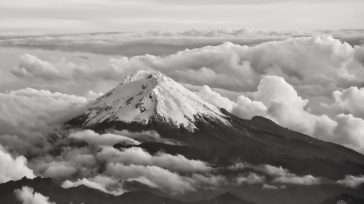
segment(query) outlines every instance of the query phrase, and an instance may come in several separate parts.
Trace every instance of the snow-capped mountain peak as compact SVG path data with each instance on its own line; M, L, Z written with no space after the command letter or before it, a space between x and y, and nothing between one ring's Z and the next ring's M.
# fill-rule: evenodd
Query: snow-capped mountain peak
M169 124L177 127L181 126L191 130L196 128L194 123L197 119L208 118L212 120L217 120L226 124L230 124L224 114L216 107L205 101L198 96L170 78L159 72L149 71L142 70L128 76L116 87L104 95L98 98L95 102L91 104L86 114L85 126L97 124L106 121L120 121L128 123L134 122L146 124L153 120Z

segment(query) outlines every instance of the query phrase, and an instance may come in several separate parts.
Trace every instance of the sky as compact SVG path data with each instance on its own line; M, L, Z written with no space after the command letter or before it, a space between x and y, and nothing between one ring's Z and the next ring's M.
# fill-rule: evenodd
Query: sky
M335 29L357 29L364 28L364 11L364 1L360 0L240 0L187 0L183 1L171 0L16 0L0 0L0 33L21 35L26 34L53 33L100 32L122 31L143 32L152 30L167 31L179 31L191 29L209 29L224 28L233 29L244 28L258 30L298 30Z

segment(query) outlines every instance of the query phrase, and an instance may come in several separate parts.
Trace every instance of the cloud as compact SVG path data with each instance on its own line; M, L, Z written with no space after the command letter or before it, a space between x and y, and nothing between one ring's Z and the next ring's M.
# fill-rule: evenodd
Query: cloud
M156 142L170 144L177 145L179 144L175 141L161 137L158 132L154 130L140 131L132 131L124 130L120 131L114 130L115 131L110 131L114 134L122 135L136 140L143 143L144 142Z
M56 204L53 202L49 201L49 198L37 192L34 192L34 189L27 186L24 186L20 189L13 190L18 200L22 202L24 204Z
M130 57L118 62L121 67L130 69L134 68L146 68L153 69L164 72L181 82L188 82L197 85L208 85L215 88L223 88L238 91L249 91L255 88L259 81L260 76L269 74L283 77L287 81L304 92L314 95L311 88L315 84L320 92L332 91L339 87L347 86L347 84L356 84L360 83L360 78L364 73L361 68L363 66L356 60L355 56L357 49L330 36L322 35L323 36L311 37L293 38L282 41L263 43L256 46L249 47L230 43L226 43L216 46L208 46L196 49L181 51L171 55L159 57L161 56L146 55ZM305 87L308 83L311 87Z
M197 85L207 85L214 88L221 88L243 92L253 90L259 82L261 75L276 75L282 77L305 95L315 97L319 94L327 94L339 88L345 88L349 85L357 85L361 83L360 79L364 74L361 61L362 50L327 35L291 38L281 41L266 42L255 46L244 46L230 42L213 44L214 46L202 46L198 48L184 50L159 56L150 54L127 57L111 58L105 65L96 67L92 63L66 62L61 60L52 64L61 74L70 81L78 81L78 83L87 84L91 87L88 80L92 79L100 82L105 80L114 82L132 71L139 69L152 69L163 72L181 82L185 82ZM91 42L105 41L114 40L113 36L104 35L98 36L90 36L98 39ZM46 80L47 78L37 75L32 75L27 77ZM87 40L87 34L84 38L77 36L77 41ZM63 39L65 41L69 40L70 36ZM21 69L19 65L15 70ZM29 70L34 68L29 65ZM140 38L146 37L141 34Z
M68 188L77 187L81 185L83 185L106 193L110 193L114 195L120 195L124 192L122 188L118 183L119 181L113 178L102 175L98 175L98 176L90 178L86 178L78 179L74 181L67 180L62 183L62 187L64 188Z
M68 178L75 174L77 171L77 169L66 162L50 162L42 174L46 177L57 178Z
M145 166L130 164L132 165L126 165L119 163L109 163L106 168L106 175L110 175L123 180L131 178L136 178L143 177L163 190L163 191L175 193L179 194L188 191L195 190L191 183L183 177L177 174L162 168L155 166Z
M42 78L46 80L59 80L63 78L63 77L57 68L52 64L46 61L44 61L40 59L33 55L27 54L25 54L20 57L20 61L18 67L12 71L13 74L21 78L26 77L33 77Z
M280 188L274 185L266 184L265 183L262 187L262 189L275 190L279 189Z
M117 162L122 163L128 165L132 164L141 165L146 165L157 166L171 171L180 172L204 172L212 170L208 165L201 161L188 159L182 155L172 155L165 153L157 153L156 155L152 155L142 149L143 148L135 147L128 148L120 151L112 147L104 147L101 152L97 154L98 159L105 160L109 162Z
M43 61L37 64L51 64L66 81L59 82L58 89L64 89L71 92L75 91L84 93L91 89L103 92L107 91L105 84L115 84L124 76L138 69L150 69L163 72L180 82L199 86L207 85L214 90L221 89L244 93L254 91L264 76L269 75L281 77L294 88L299 96L303 96L307 101L306 108L318 115L326 114L332 117L331 111L322 112L321 102L330 102L332 92L343 89L360 86L362 77L364 77L362 58L363 52L360 46L353 46L327 35L321 35L313 37L297 37L279 41L266 42L253 46L244 46L228 42L214 46L208 46L180 51L174 54L158 56L149 54L127 57L110 58L101 65L96 64L100 57L92 56L87 60L82 62L75 60L71 62L64 59L49 61L39 59L35 56L30 57L36 62ZM70 40L74 37L80 41L84 40L88 42L88 38L95 38L102 41L113 41L115 35L101 35L67 36L61 37L65 41ZM36 70L25 76L17 75L32 84L38 81L49 81L49 77L43 77ZM252 107L261 115L264 111L262 106L251 101L245 97L241 97L239 101L242 105ZM210 100L216 105L231 109L231 104L221 97L217 100ZM150 35L170 35L168 34L155 34L151 33L145 36L129 34L128 38L138 38L143 39ZM250 117L254 111L240 109L240 114ZM206 97L213 97L206 87L199 94ZM25 66L22 59L17 68L13 72ZM29 70L35 69L33 64L29 62ZM41 86L50 86L45 83Z
M340 180L337 181L338 184L342 185L347 187L356 188L363 184L364 182L364 177L363 175L359 176L346 175L344 179Z
M111 58L106 61L107 64L101 68L93 66L92 64L78 63L69 62L62 58L58 61L50 62L31 54L22 54L19 60L19 64L11 70L11 73L19 78L26 79L32 81L42 81L47 82L56 80L59 83L63 83L65 84L70 83L74 85L74 82L77 82L91 85L88 81L95 79L99 81L105 80L110 81L116 80L116 81L121 79L119 77L124 70L117 67L120 62L123 62L123 58L117 59Z
M271 187L280 188L286 185L314 185L323 183L322 179L315 177L311 175L297 175L282 167L277 167L269 164L259 165L254 165L247 163L238 162L228 167L228 169L232 170L235 172L244 172L248 171L249 172L244 174L237 177L237 184L263 184L262 188L269 188Z
M107 133L105 134L98 134L91 130L84 130L82 131L72 132L68 137L68 138L79 141L84 141L90 144L101 145L105 145L110 146L114 145L118 143L126 145L138 145L141 143L140 142L125 136Z
M0 99L1 103L0 108L0 141L10 149L15 149L19 152L24 153L29 152L35 152L46 144L45 135L66 121L77 115L84 108L87 103L87 99L84 97L74 95L70 95L58 92L51 92L47 90L40 90L28 88L3 93L0 93ZM35 149L34 144L38 144Z
M212 90L211 89L209 86L205 85L203 86L202 86L197 94L203 99L220 108L224 108L226 110L230 112L232 111L234 105L235 105L231 100L227 98L222 96L216 92Z
M0 110L0 118L1 134L23 133L20 131L33 131L46 130L53 126L58 124L62 121L64 121L78 114L87 103L87 99L83 97L56 92L51 92L47 90L40 90L28 88L3 93L0 93L0 99L1 103Z
M318 125L325 126L321 129L329 129L331 123L335 123L326 115L318 116L309 112L306 108L309 101L300 97L294 88L281 77L275 76L264 76L259 83L255 92L249 93L250 98L244 95L240 95L237 99L237 102L233 102L226 98L225 99L224 103L232 104L232 113L240 117L249 119L257 115L267 117L275 121L284 126L313 136ZM210 97L203 97L213 104L215 100L219 102L223 103L220 99L221 95L215 92L210 89ZM295 117L295 121L291 119Z
M42 176L56 178L63 182L63 186L67 188L80 185L84 185L116 195L120 194L125 191L123 185L132 181L138 181L150 187L158 189L167 193L178 194L193 190L207 186L216 186L221 182L222 178L218 178L211 174L213 168L204 162L197 160L189 159L181 155L175 155L159 152L153 155L138 147L132 147L119 150L111 146L98 146L92 145L71 146L63 144L63 148L56 147L59 153L40 155L34 158L30 161L30 165L37 174Z
M255 92L248 93L238 96L236 103L222 96L209 88L209 92L204 91L205 96L202 97L213 104L218 103L232 105L232 113L240 117L249 119L257 115L269 118L281 125L290 129L301 132L320 139L337 143L353 149L360 152L364 152L364 134L363 136L364 119L348 114L340 113L344 107L360 116L361 109L360 94L361 89L353 88L346 89L342 91L336 91L332 94L335 100L334 104L329 105L325 104L325 107L337 111L338 114L331 117L325 114L315 114L308 106L310 101L301 97L291 84L285 81L282 77L274 76L264 76L259 83ZM348 108L354 106L357 108ZM221 100L222 97L225 101Z
M265 183L265 177L257 174L255 173L250 173L246 176L238 176L236 179L238 185L247 184L260 184Z
M4 183L11 180L16 180L20 179L24 177L30 178L34 178L35 177L33 171L29 168L27 166L27 159L23 156L12 157L0 144L0 183Z
M364 104L361 102L364 101L364 88L352 87L340 91L338 90L337 90L333 92L333 97L335 101L333 105L332 104L332 108L337 108L341 112L348 112L354 115L354 116L364 118Z
M258 86L257 91L252 94L255 101L263 103L266 108L267 112L266 114L275 120L281 125L297 131L305 133L310 135L314 135L317 123L321 120L321 124L329 125L326 120L329 120L327 116L318 116L309 112L306 108L309 101L300 97L294 88L281 77L273 76L264 76Z
M240 95L237 100L236 105L233 107L232 112L233 113L236 115L241 117L242 118L251 118L254 116L267 116L267 108L262 102L258 101L251 100L251 99L243 95Z
M269 175L274 177L272 181L273 183L282 184L286 184L305 185L311 185L320 184L321 180L311 175L298 176L294 174L289 172L288 170L281 167L277 167L270 165L264 165L263 167L263 171Z
M357 118L350 114L340 114L335 117L337 124L337 125L334 130L334 140L336 143L344 145L348 147L356 150L360 152L364 152L364 120L360 118Z
M329 36L324 36L297 38L266 43L255 46L246 46L230 43L181 51L174 54L163 56L143 55L139 56L114 58L107 61L107 65L98 67L91 64L94 62L70 63L65 59L54 62L39 58L34 55L23 55L18 67L14 67L13 74L30 84L42 82L41 86L47 86L57 80L57 86L64 86L68 93L72 93L85 90L92 84L89 98L95 98L100 90L93 89L103 83L113 84L127 74L137 69L151 69L164 72L178 81L197 87L206 84L197 91L200 96L214 105L224 108L243 118L250 118L256 115L268 117L283 126L329 141L344 145L361 152L364 145L362 138L363 114L360 102L362 93L361 80L364 75L362 56L363 52L359 46L354 47ZM221 175L216 175L213 168L203 161L189 159L181 155L172 155L161 152L152 155L140 148L120 149L101 146L106 145L110 146L118 142L153 142L176 143L161 138L159 134L153 131L141 132L133 132L123 131L100 134L89 131L72 132L69 139L88 142L79 146L58 146L56 153L37 155L28 162L36 174L45 175L71 181L73 185L95 183L113 193L122 187L109 188L116 183L108 183L108 178L122 182L133 179L168 192L178 192L192 190L204 185L216 186L226 181ZM0 94L0 142L5 146L20 152L44 147L39 145L44 138L45 133L68 119L81 110L89 102L87 97L27 88ZM308 175L296 175L280 167L272 168L275 174L261 167L248 174L239 175L239 183L246 184L265 180L275 186L288 184L311 185L317 184L321 179ZM182 189L169 188L174 183ZM124 176L117 172L118 168L126 173ZM171 177L171 182L158 180Z

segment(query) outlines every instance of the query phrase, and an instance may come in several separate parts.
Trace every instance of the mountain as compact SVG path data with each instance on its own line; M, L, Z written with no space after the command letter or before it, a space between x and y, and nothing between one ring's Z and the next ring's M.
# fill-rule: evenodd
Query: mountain
M91 104L87 112L83 115L84 121L83 126L91 126L110 121L121 121L127 123L134 122L144 124L155 122L176 127L182 127L192 131L196 128L195 124L197 120L203 120L203 118L208 118L211 120L217 120L225 124L229 124L224 115L218 108L204 101L199 97L182 86L173 80L158 72L139 71L134 74L127 77L116 87L101 97Z
M32 179L23 178L23 179L16 181L11 181L6 183L0 184L0 204L21 204L21 202L15 198L14 190L21 189L24 185L33 188L35 192L41 193L43 195L49 197L49 200L58 204L70 204L68 203L79 204L83 203L88 204L131 204L174 204L187 204L187 203L179 200L160 196L146 191L130 192L125 193L119 196L115 196L81 185L81 186L64 189L50 179L37 177L38 178ZM245 201L230 193L226 193L211 199L193 202L187 202L190 204L254 204L251 202Z
M100 133L112 130L127 130L132 131L155 130L164 138L183 145L168 144L155 142L143 143L139 146L150 152L163 151L172 154L181 154L189 158L202 160L218 166L230 165L237 161L243 161L252 164L269 164L286 168L299 175L310 175L328 178L334 180L341 179L348 175L359 175L364 173L364 156L352 150L336 144L319 140L309 136L281 127L270 120L262 117L254 117L250 120L242 119L222 109L215 107L173 80L159 72L139 71L124 79L118 86L94 101L84 113L66 123L66 128L74 128L91 129Z

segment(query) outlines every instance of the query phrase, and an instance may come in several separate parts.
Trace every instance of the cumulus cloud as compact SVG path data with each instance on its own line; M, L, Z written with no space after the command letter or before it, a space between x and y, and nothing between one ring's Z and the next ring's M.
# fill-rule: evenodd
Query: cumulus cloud
M262 189L276 190L280 188L274 185L266 184L265 183L262 187Z
M287 184L306 185L311 185L320 184L321 180L311 175L298 176L294 174L289 172L288 170L281 167L277 167L270 165L264 165L263 167L263 171L269 175L273 176L274 178L272 182L274 183L283 184Z
M88 145L65 146L57 151L60 153L41 155L30 160L30 167L38 174L43 176L55 178L63 181L63 186L67 188L80 185L84 185L116 195L123 193L124 189L123 185L132 181L137 181L147 186L161 190L167 193L182 193L188 191L192 191L198 188L202 188L206 186L217 186L223 179L212 175L213 168L206 163L198 160L189 159L181 155L173 155L161 152L155 154L151 154L138 147L132 147L120 150L110 146Z
M24 186L20 189L13 190L18 200L22 202L24 204L55 204L55 203L50 201L49 198L37 192L34 192L34 189L27 186Z
M364 177L363 175L359 176L346 175L344 179L340 180L337 181L338 184L353 188L356 188L361 185L364 184Z
M70 177L77 172L77 169L69 163L65 162L50 162L52 163L48 163L46 168L45 169L42 174L46 177L55 178L66 178Z
M253 117L254 116L267 116L267 108L262 102L253 100L243 95L240 95L237 100L236 105L233 107L232 112L233 113L241 117L242 118L246 118L248 119Z
M7 134L18 133L23 130L28 132L30 130L36 131L40 130L48 129L61 121L71 118L79 113L87 102L86 98L74 95L70 95L58 92L51 92L47 90L40 90L28 88L3 93L0 93L0 99L1 103L0 110L0 120L1 132L2 134L7 133Z
M262 188L280 188L283 186L291 184L296 185L314 185L323 183L322 179L315 177L311 175L297 175L282 167L277 167L269 164L259 165L252 165L247 163L238 162L228 167L228 169L239 172L240 171L249 171L249 173L244 175L244 174L237 177L237 183L242 184L246 183L249 184L263 184Z
M41 79L46 81L55 80L68 80L68 83L70 79L85 80L94 79L97 77L99 80L102 79L112 80L117 78L123 70L117 67L119 61L122 62L123 57L120 60L112 58L109 59L109 64L99 69L88 64L79 64L65 61L64 59L52 63L48 61L31 54L24 54L20 56L19 63L11 72L16 76L21 78L36 79Z
M125 136L107 133L105 134L98 134L91 130L84 130L82 131L72 132L68 137L75 140L80 141L84 141L90 144L111 146L117 144L117 143L127 145L138 145L141 143L140 142Z
M240 92L253 92L261 82L262 76L271 75L282 77L296 91L289 91L288 86L278 86L284 83L276 83L275 90L286 87L287 93L294 93L289 95L282 94L280 100L285 97L296 98L294 102L297 108L304 106L313 113L323 114L320 102L333 100L330 96L333 91L352 86L359 86L364 75L363 66L361 60L363 52L359 46L354 47L328 35L322 35L314 37L302 37L264 43L254 46L243 46L227 42L217 46L208 46L195 49L180 51L174 54L164 56L144 55L129 57L112 58L103 66L95 67L92 62L88 63L69 63L64 61L58 65L58 61L52 65L69 81L64 82L64 86L72 90L77 86L77 90L100 86L106 81L113 84L127 74L138 69L151 69L163 72L180 82L196 85L207 85L213 88L218 88ZM235 110L245 117L250 117L255 114L263 115L265 111L264 107L257 100L253 101L248 97L240 97L238 101L244 109ZM230 110L234 103L228 102L224 97L220 97L215 100L207 99L215 96L205 87L200 90L200 95L214 104ZM296 129L310 134L308 130L315 123L324 124L325 118L310 117L306 114L305 127ZM28 79L48 80L40 75L28 75ZM270 102L274 107L270 112L279 111L280 104L274 104ZM357 106L345 107L351 111L359 111ZM307 99L299 99L302 95ZM33 65L28 69L35 69ZM324 114L332 116L329 112ZM295 97L295 92L300 97ZM71 82L76 84L70 86ZM45 62L40 64L50 64ZM32 61L40 61L35 59Z
M139 55L131 57L110 58L107 66L94 67L92 63L61 63L57 69L62 75L74 81L91 86L87 80L92 79L99 81L106 80L119 80L124 75L138 69L152 69L161 71L181 82L186 82L197 85L208 85L215 88L223 88L238 91L252 91L259 82L260 76L269 74L283 77L296 88L306 95L316 96L320 94L326 94L335 90L339 87L343 87L360 84L360 80L363 75L361 59L362 51L328 35L321 35L314 37L291 38L286 40L263 43L256 46L244 46L232 43L225 43L215 46L209 46L193 49L180 51L174 54L160 56L154 55ZM43 78L39 75L32 75L31 78ZM29 66L29 70L34 69L34 66ZM19 65L16 69L21 69ZM79 79L88 79L83 81Z
M215 88L223 88L231 90L249 91L255 88L259 81L261 75L271 74L283 77L290 83L304 92L308 94L314 95L312 88L315 84L318 92L324 92L336 90L336 86L343 87L349 83L356 84L360 83L360 76L363 76L362 65L357 61L355 56L356 50L351 46L329 36L324 36L301 38L294 38L283 41L264 43L253 47L243 46L231 43L227 43L217 46L209 46L196 49L181 51L175 54L163 57L148 55L130 57L119 61L119 65L125 69L140 68L149 68L164 72L169 75L182 82L188 82L197 85L202 85L206 84ZM311 84L310 88L304 85Z
M327 117L323 116L318 116L309 112L306 108L308 100L303 98L299 96L295 89L281 77L273 76L264 76L258 86L257 91L253 93L254 100L263 103L267 111L267 115L276 120L280 124L284 126L292 129L298 131L311 135L313 135L316 127L317 121L321 121L326 122ZM293 121L292 118L296 118Z
M120 195L125 192L124 191L118 180L104 175L99 175L90 178L86 178L78 179L74 181L67 180L62 183L62 187L64 188L68 188L77 187L81 185L101 191L106 193L110 193L114 195Z
M231 112L235 104L231 100L226 97L221 96L220 94L212 90L211 89L209 86L205 85L203 86L202 86L197 94L203 99L220 108L223 108L228 111Z
M128 148L120 151L112 147L104 147L100 153L98 153L98 159L106 160L110 162L117 162L129 165L129 164L146 165L158 166L172 171L181 172L203 172L212 170L208 165L201 161L188 159L182 155L172 155L165 153L159 153L155 155L152 155L142 149L143 148L135 147Z
M135 164L130 165L126 165L119 163L109 163L106 168L106 174L111 175L117 178L125 180L126 179L143 177L163 190L167 192L178 193L183 193L186 191L190 191L195 189L190 182L183 177L177 174L162 168L155 166L149 166L133 165Z
M31 178L35 178L34 174L32 170L28 168L27 163L27 159L23 156L12 157L0 144L0 183L4 183L10 180L16 180L20 179L24 177Z
M80 148L67 146L56 150L60 152L56 154L50 154L40 155L31 159L29 162L29 165L37 174L62 180L68 179L74 176L81 177L91 177L96 175L100 167L101 169L103 165L96 160L95 155L99 149L92 146L78 147Z
M354 115L354 116L364 118L364 104L362 103L364 100L364 88L352 87L351 87L341 91L337 90L333 92L333 97L335 101L332 108L337 108L341 112L348 112Z
M40 78L44 78L46 80L59 80L63 78L62 74L59 71L54 65L46 61L44 61L40 59L33 55L27 54L25 54L20 57L20 61L18 67L12 71L13 74L19 77L27 77L32 76Z
M29 88L2 93L0 93L0 99L1 103L0 108L0 141L8 147L24 153L28 151L34 152L38 150L33 145L30 149L31 145L36 143L38 144L45 143L45 135L64 122L78 114L85 106L88 100L84 97L56 92L51 92L47 90L40 90ZM43 145L38 145L39 147Z
M143 143L144 142L156 142L169 144L173 144L177 145L177 142L170 139L164 138L160 136L158 132L154 130L140 131L132 131L124 130L120 131L116 130L112 130L114 131L110 131L114 134L122 135L136 140Z
M360 118L357 118L350 114L340 114L335 117L337 124L337 125L334 130L334 141L339 144L341 144L356 150L360 152L364 152L364 120Z
M255 173L249 173L248 175L244 176L238 176L236 179L238 185L247 184L261 184L265 182L265 176L262 176Z
M291 84L285 81L282 77L274 76L264 76L259 83L255 92L251 92L244 95L238 96L236 103L222 96L209 88L209 92L204 91L205 96L202 97L213 104L220 103L232 104L232 113L240 117L249 119L254 116L263 116L271 119L281 125L290 129L301 132L320 139L337 143L353 149L362 153L364 148L363 135L364 119L348 114L341 113L333 117L333 118L325 114L315 114L308 106L309 100L301 97ZM352 88L341 91L335 91L333 94L335 100L334 104L325 106L331 109L347 108L355 113L360 115L361 108L360 99L360 90L356 88ZM220 98L224 98L227 102L223 102ZM348 108L354 106L357 108Z

